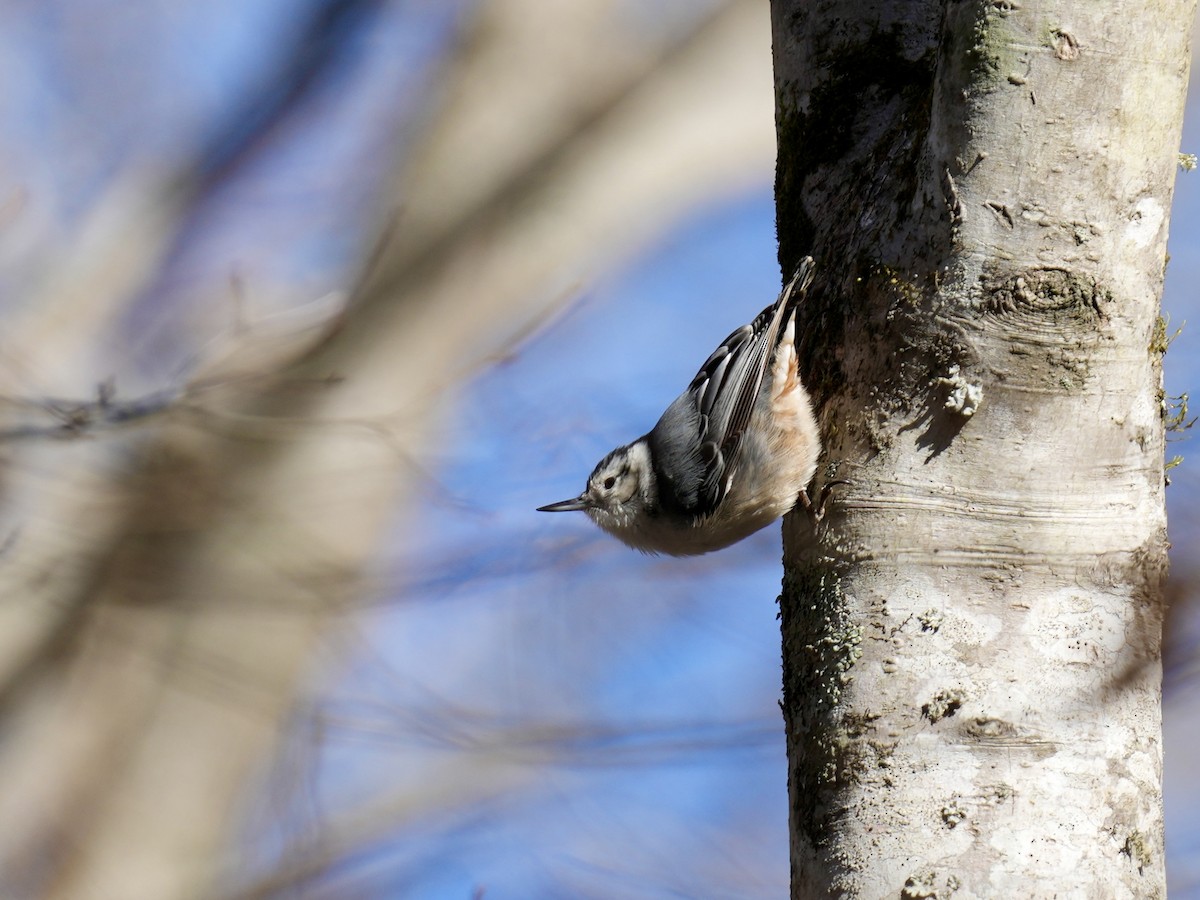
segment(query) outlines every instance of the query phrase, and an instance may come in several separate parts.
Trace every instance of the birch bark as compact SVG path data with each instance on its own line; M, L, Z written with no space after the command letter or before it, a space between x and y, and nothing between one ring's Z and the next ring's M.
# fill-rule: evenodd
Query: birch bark
M788 734L793 897L1165 897L1161 795L1160 640L1166 548L1159 299L1189 60L1193 0L1114 5L1051 0L926 0L867 5L851 0L772 0L779 153L777 187L780 252L785 269L810 252L820 267L802 354L820 404L830 474L849 479L816 543L801 516L787 521L782 609L785 720Z

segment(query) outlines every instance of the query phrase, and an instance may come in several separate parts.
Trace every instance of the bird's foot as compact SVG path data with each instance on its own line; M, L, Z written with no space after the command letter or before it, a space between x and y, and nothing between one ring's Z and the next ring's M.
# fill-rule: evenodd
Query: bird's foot
M828 500L834 487L842 485L851 485L851 481L842 479L827 482L823 485L815 505L809 497L806 489L801 490L798 497L799 504L806 512L815 531L824 517Z

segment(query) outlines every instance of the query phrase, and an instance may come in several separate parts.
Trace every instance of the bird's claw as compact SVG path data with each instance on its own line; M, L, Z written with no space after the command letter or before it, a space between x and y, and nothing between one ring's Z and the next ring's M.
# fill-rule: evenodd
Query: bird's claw
M849 480L840 479L826 482L823 486L818 497L818 502L814 505L805 489L801 490L798 499L800 504L807 514L815 531L824 517L826 510L825 508L833 488L840 485L849 485L853 483Z

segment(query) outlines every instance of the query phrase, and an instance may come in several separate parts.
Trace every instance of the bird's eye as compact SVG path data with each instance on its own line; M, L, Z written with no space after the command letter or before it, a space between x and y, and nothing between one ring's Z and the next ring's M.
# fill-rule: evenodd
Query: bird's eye
M610 476L604 479L603 485L606 490L610 490L614 487L616 482L616 477Z

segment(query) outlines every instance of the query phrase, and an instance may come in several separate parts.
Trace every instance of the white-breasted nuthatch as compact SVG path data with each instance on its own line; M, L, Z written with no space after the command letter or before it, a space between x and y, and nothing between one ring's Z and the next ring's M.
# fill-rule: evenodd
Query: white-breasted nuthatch
M584 510L597 525L636 550L680 556L701 554L729 546L778 519L799 502L817 522L822 512L810 503L806 489L815 472L820 448L819 434L809 397L798 376L795 340L795 308L804 297L813 277L813 259L806 256L774 304L727 337L705 362L686 390L667 409L649 433L605 455L589 477L586 490L577 497L538 508L543 512Z

